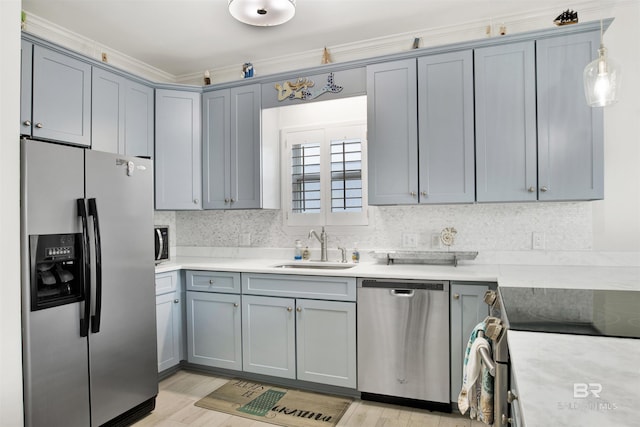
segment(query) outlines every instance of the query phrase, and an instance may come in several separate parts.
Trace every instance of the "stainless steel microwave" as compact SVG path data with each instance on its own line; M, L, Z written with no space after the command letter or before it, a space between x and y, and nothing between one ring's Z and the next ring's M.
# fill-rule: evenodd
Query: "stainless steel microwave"
M169 226L164 226L156 225L154 230L155 248L155 260L156 264L165 261L169 260Z

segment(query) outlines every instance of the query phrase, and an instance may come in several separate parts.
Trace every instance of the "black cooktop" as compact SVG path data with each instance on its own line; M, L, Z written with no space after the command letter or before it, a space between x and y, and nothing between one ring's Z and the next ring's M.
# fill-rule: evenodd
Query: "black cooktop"
M527 331L630 338L640 338L640 291L539 288L499 287L500 300L503 319L509 329Z

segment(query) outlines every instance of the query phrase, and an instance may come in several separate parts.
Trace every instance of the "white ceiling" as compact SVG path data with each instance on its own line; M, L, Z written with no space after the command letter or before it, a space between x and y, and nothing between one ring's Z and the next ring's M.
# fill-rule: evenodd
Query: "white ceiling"
M420 30L443 27L507 16L516 16L541 10L558 8L558 13L576 1L542 0L297 0L296 16L289 22L277 27L254 27L238 22L229 15L227 8L228 0L22 0L24 10L173 75L178 76L250 61L256 61L349 43Z

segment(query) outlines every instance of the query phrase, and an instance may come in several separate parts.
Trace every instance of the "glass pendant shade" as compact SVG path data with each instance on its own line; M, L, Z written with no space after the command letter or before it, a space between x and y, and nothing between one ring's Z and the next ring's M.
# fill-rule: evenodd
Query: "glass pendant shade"
M295 14L295 0L229 0L228 5L230 14L236 19L246 24L257 26L274 26L282 24L292 19Z
M613 61L607 57L607 49L601 44L599 51L599 57L586 66L583 73L585 94L587 102L591 107L603 107L613 104L617 102L620 89L620 83L621 71L618 65Z

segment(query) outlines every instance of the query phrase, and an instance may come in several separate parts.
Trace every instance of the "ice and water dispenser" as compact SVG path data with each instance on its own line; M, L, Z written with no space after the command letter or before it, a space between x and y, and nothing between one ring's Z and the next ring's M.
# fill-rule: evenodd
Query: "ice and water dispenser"
M82 234L34 235L30 236L31 280L31 310L33 311L76 302L84 299L84 287Z

